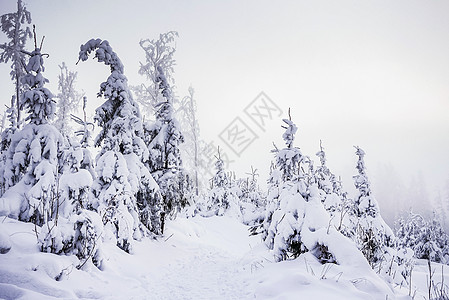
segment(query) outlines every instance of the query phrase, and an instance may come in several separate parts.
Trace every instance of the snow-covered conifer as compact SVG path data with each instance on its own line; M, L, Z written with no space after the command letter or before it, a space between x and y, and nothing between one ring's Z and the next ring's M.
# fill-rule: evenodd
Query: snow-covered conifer
M382 262L382 258L387 249L385 248L392 246L394 238L393 232L383 219L380 214L378 203L372 194L371 187L366 171L366 168L364 160L365 152L359 147L355 147L358 158L356 168L358 172L358 175L353 176L355 184L357 190L357 194L354 200L355 209L355 213L358 219L357 236L357 242L362 252L370 264L372 266Z
M316 153L320 160L320 166L315 171L315 178L319 188L321 201L331 217L331 224L339 231L348 237L353 238L354 234L354 227L357 222L353 212L353 205L351 200L347 198L347 193L343 191L341 180L334 175L327 166L326 154L320 140L320 151Z
M138 240L146 230L150 230L160 234L159 211L152 211L157 207L160 200L159 190L157 185L143 162L148 160L148 150L142 138L142 123L139 109L137 103L133 100L127 84L127 79L124 74L124 68L122 63L107 41L103 41L99 39L92 39L80 47L79 59L83 61L87 60L90 53L95 51L95 57L98 61L110 66L111 74L105 82L101 83L99 95L105 97L106 101L97 110L94 118L98 125L102 128L95 141L95 145L102 147L97 159L96 171L97 177L93 185L93 194L97 202L93 206L101 214L106 225L115 235L119 247L128 252L131 250L133 238Z
M271 170L269 182L267 214L264 224L263 238L267 246L272 250L276 260L283 260L296 257L305 252L311 252L322 262L336 262L332 248L337 246L330 241L335 238L344 240L344 237L329 224L330 218L321 202L318 184L311 179L313 174L305 174L302 165L310 161L298 148L293 146L294 138L298 127L289 119L283 119L285 124L283 138L287 147L282 149L274 148L275 162Z
M184 142L184 138L180 130L180 126L173 114L173 98L171 93L171 89L164 74L162 67L157 67L158 75L156 79L163 101L156 105L156 121L153 123L146 123L144 127L145 137L145 141L148 146L149 152L149 158L147 162L151 173L160 187L163 199L165 216L171 213L175 214L188 203L183 196L187 192L180 188L179 180L184 181L185 175L180 154L179 145Z
M164 206L164 218L168 215L174 215L188 203L185 195L191 192L185 188L192 185L188 183L186 171L182 166L180 151L180 145L185 141L179 124L174 113L174 104L176 99L174 95L173 86L174 81L173 76L175 62L174 58L175 48L173 44L178 34L173 31L161 34L157 40L140 40L140 46L145 51L146 62L141 64L139 73L145 76L149 82L147 86L143 85L136 90L137 97L147 113L154 113L156 122L148 122L144 124L145 138L150 154L147 164L153 176L161 189Z
M15 96L13 96L11 107L8 107L5 112L2 119L2 124L0 148L0 197L5 191L7 186L6 183L5 173L6 167L6 162L7 152L11 144L11 140L14 133L18 130L17 125L17 108L14 100ZM6 120L8 119L9 126L6 126Z
M396 235L399 247L413 249L415 258L422 259L428 259L432 261L447 264L449 261L449 237L435 217L430 220L426 220L420 215L410 212L406 218L400 217L396 224Z
M299 164L304 158L298 147L293 147L294 135L297 130L296 124L287 119L283 119L287 126L282 128L286 129L283 138L286 144L286 148L280 150L276 147L272 151L275 155L275 161L272 165L268 182L267 214L264 225L263 239L269 248L275 251L275 255L278 260L288 259L289 255L297 256L305 251L300 241L300 227L303 220L297 218L303 218L304 206L302 197L299 192L288 193L294 180L298 180L300 176L303 177L302 171ZM301 180L302 189L305 190L305 183ZM292 207L285 213L282 211L289 206ZM289 221L295 228L291 226L286 226ZM285 222L281 225L285 218L287 218ZM285 228L280 229L284 225ZM281 229L283 231L278 233Z
M31 15L22 2L22 0L17 0L17 11L13 13L9 13L5 14L0 17L0 27L10 41L0 45L0 63L7 63L10 59L12 62L10 75L15 84L15 96L12 97L10 108L16 107L16 127L20 125L20 107L19 99L24 90L24 87L21 78L26 72L24 68L26 64L26 56L25 45L27 40L32 37L31 30L28 25L31 24Z
M336 179L336 177L329 169L326 164L326 154L322 145L322 143L320 140L320 151L316 153L320 160L320 166L316 170L315 174L318 185L321 192L321 199L327 211L333 216L339 211L342 204L341 199L337 193L340 193L340 186Z
M260 175L257 173L257 169L252 168L251 173L247 173L248 177L244 179L240 180L240 186L241 194L239 203L242 216L242 220L244 224L250 225L254 225L259 224L264 221L265 216L266 200L266 196L261 190L258 184L257 177Z
M16 131L11 139L11 144L7 153L4 177L6 188L11 187L22 181L20 192L23 196L20 219L33 222L38 225L45 224L57 216L59 205L56 185L58 177L59 153L63 143L62 135L49 122L55 115L55 104L52 93L43 85L49 81L41 75L44 70L43 63L43 55L40 49L35 42L36 49L30 55L26 68L27 74L22 77L22 81L29 89L22 94L20 100L20 109L26 109L28 115L26 119L27 123L22 130Z
M218 153L215 164L216 172L211 179L211 187L208 192L206 201L207 203L204 209L206 214L208 212L220 216L225 214L229 209L233 209L236 212L240 211L237 203L238 199L235 194L231 192L232 179L229 174L227 174L224 168L224 163L221 158L219 148Z

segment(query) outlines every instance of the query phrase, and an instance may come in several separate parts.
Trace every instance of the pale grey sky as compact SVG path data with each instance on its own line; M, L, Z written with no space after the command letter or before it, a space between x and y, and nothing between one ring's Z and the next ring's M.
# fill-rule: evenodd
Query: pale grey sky
M299 127L296 143L304 153L314 158L322 138L328 155L328 163L334 173L342 175L347 187L352 186L351 175L355 174L354 144L365 149L369 176L376 182L376 169L385 164L391 165L407 186L420 171L430 191L442 186L449 176L449 1L183 1L108 1L28 0L28 5L39 36L45 35L44 50L51 55L45 62L46 76L50 81L49 87L56 95L58 66L63 61L78 74L78 89L86 91L93 109L102 102L94 98L100 83L107 78L108 68L92 61L75 65L80 44L93 37L107 39L123 61L131 85L144 80L137 73L139 62L145 58L138 44L140 38L156 38L162 32L178 30L175 76L178 96L186 95L189 84L195 87L202 137L222 146L225 151L230 152L217 136L238 116L259 136L239 157L234 155L231 168L242 174L253 165L260 169L262 178L266 178L271 160L272 141L282 147L280 120L269 121L264 133L242 111L263 90L285 112L291 107L293 120ZM8 77L9 66L2 64L0 68L1 103L8 103L14 87ZM0 0L0 14L15 10L15 0ZM6 41L2 33L0 42Z

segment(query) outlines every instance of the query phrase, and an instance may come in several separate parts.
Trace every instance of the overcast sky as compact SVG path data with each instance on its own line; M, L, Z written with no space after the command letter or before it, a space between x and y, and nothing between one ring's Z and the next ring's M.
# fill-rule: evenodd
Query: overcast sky
M107 39L123 61L130 84L137 84L145 80L137 74L139 63L145 56L138 43L141 38L157 38L160 33L172 30L178 31L175 78L178 96L185 96L190 83L195 87L202 138L222 147L234 161L229 167L241 175L253 165L261 171L261 178L267 178L271 157L272 141L282 147L281 120L275 117L260 128L243 110L263 91L282 112L285 118L290 106L292 118L299 128L296 143L306 155L315 157L322 139L328 156L328 164L334 173L342 175L346 185L351 187L356 161L352 145L358 145L365 150L368 173L375 183L381 166L389 165L407 186L420 173L430 191L441 188L449 176L449 1L444 1L163 1L146 1L28 0L27 6L37 27L38 38L46 35L43 51L51 55L45 62L45 75L50 81L49 87L56 95L58 66L64 60L69 68L78 72L77 89L85 91L90 100L91 111L103 101L94 98L100 83L108 77L108 67L91 61L76 64L80 44L92 38ZM219 136L235 119L252 129L254 141L236 155ZM9 65L1 64L0 68L1 102L8 104L14 87L8 77ZM0 0L0 15L15 10L15 1ZM7 39L1 33L0 43Z

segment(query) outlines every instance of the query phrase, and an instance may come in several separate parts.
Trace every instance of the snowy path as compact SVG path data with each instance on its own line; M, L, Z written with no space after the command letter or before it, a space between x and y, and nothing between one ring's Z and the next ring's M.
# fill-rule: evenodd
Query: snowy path
M193 227L190 223L182 224L183 235L188 225L187 236L182 237L180 231L173 231L173 237L166 242L171 242L173 248L179 250L174 252L169 264L162 266L161 271L156 278L150 275L146 278L149 283L149 289L156 299L249 299L254 298L247 282L248 271L243 268L241 258L250 250L246 228L236 222L229 224L231 220L226 220L225 226L217 218L213 220L201 219L196 221L203 223ZM239 227L241 234L237 236L229 236L225 227L229 226ZM243 247L240 243L244 240Z
M250 282L251 270L244 265L245 257L251 249L250 243L253 239L255 245L260 239L248 237L247 227L232 218L209 218L179 219L169 225L165 237L166 241L145 241L136 244L135 252L132 256L115 251L110 251L111 255L108 263L113 273L120 274L120 278L114 278L104 284L124 286L117 289L121 293L107 293L101 298L115 299L254 299L254 288Z
M165 267L156 279L147 277L149 284L148 288L156 299L243 299L252 298L247 285L242 279L246 274L239 262L238 258L210 249L195 248L189 250L192 256L177 260Z

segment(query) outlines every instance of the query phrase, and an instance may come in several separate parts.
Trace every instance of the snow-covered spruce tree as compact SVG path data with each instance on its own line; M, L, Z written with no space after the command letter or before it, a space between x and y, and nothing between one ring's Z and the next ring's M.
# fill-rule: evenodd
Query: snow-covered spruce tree
M132 240L141 238L142 234L149 230L158 235L161 231L159 216L159 206L160 196L158 186L142 161L148 161L148 150L142 138L143 134L141 117L137 103L133 100L127 84L127 79L124 74L124 66L107 41L103 41L99 39L92 39L80 47L79 60L87 61L89 53L95 51L95 57L98 61L110 66L111 74L105 82L101 83L98 95L107 99L96 111L94 119L102 129L94 142L96 146L101 146L96 165L97 177L92 187L93 197L97 200L93 205L103 218L104 224L115 234L117 246L128 252L132 249Z
M17 109L14 100L15 96L13 96L11 107L8 107L5 112L2 119L2 129L0 139L1 137L0 148L0 196L2 196L5 191L7 186L5 177L6 163L7 152L10 146L12 137L14 133L18 130L17 125L17 114L16 116ZM6 120L8 119L9 126L6 126Z
M244 224L250 225L254 225L262 223L265 217L266 200L266 196L259 187L257 178L259 175L256 168L251 167L251 173L247 173L248 177L244 179L240 180L240 185L239 183L241 194L239 203L242 216L242 220Z
M167 215L176 215L179 210L188 204L188 195L191 194L187 187L191 186L185 170L182 166L182 163L179 146L185 141L174 113L174 106L175 98L172 86L174 82L172 74L175 63L173 56L176 48L172 45L178 34L172 31L160 35L159 39L155 40L146 39L140 41L140 45L145 52L146 62L141 64L139 73L148 79L148 86L143 85L136 91L137 97L147 113L153 112L155 116L155 122L148 122L144 123L145 141L150 152L150 157L147 164L153 176L160 187L163 199L164 207L163 221Z
M12 97L10 109L15 108L16 110L16 118L15 126L20 126L20 103L19 99L25 88L24 87L21 78L26 73L24 68L26 64L26 58L25 45L27 40L32 37L31 28L27 25L31 24L31 15L22 2L22 0L17 0L17 12L5 14L0 17L0 27L10 41L0 45L0 63L7 63L10 59L12 62L10 75L15 85L15 95Z
M185 171L182 166L182 162L180 154L179 145L184 142L184 138L180 130L180 126L173 114L173 98L171 93L171 89L164 74L162 67L158 67L158 76L155 78L164 100L156 105L156 121L153 123L147 123L144 125L145 141L148 146L150 153L147 163L152 174L159 186L162 194L164 207L164 217L170 214L176 214L179 210L187 205L188 201L186 197L187 193L185 188L188 184L182 184L186 179Z
M320 166L315 170L314 174L319 188L321 201L331 217L331 223L336 229L344 234L344 235L353 239L355 232L355 225L357 222L356 218L353 212L353 204L351 200L347 198L347 193L343 191L341 180L336 178L335 176L326 165L327 160L325 151L320 140L320 151L316 153L320 160Z
M357 242L362 252L372 267L382 262L385 253L388 247L393 246L394 236L392 230L385 222L381 216L378 204L372 193L370 183L366 172L366 168L364 160L365 152L359 147L355 146L356 152L358 159L356 168L358 172L358 175L353 176L355 184L357 190L357 194L354 200L355 208L355 213L358 219L357 232Z
M316 169L315 174L317 180L318 186L321 192L321 199L327 211L333 216L339 211L342 203L340 198L338 194L334 191L334 187L338 189L339 187L335 176L329 169L326 164L326 155L321 140L320 142L320 151L316 153L320 160L320 166Z
M298 127L289 119L283 119L285 124L283 138L287 147L280 149L276 148L271 152L275 152L275 162L271 170L269 181L267 214L264 224L263 238L267 246L272 250L276 260L284 260L297 257L301 254L309 251L322 262L336 262L333 252L335 245L330 242L331 235L334 239L346 239L329 224L330 218L323 206L320 199L320 194L317 183L310 180L311 176L304 173L302 166L309 159L301 154L299 148L293 146L294 138Z
M274 254L277 260L285 260L291 256L296 257L306 251L305 247L301 244L300 229L304 212L304 201L301 194L297 191L293 191L293 186L301 184L301 190L305 191L306 187L303 179L304 176L300 167L300 163L304 158L298 147L293 147L294 136L297 130L296 125L290 120L284 119L283 121L288 126L281 126L286 130L283 137L287 147L280 150L276 147L272 151L275 155L275 161L272 165L268 181L267 214L264 224L263 239L270 250L274 250ZM283 211L290 207L285 213ZM290 225L286 223L290 221Z
M221 157L220 150L218 148L218 155L216 158L215 167L216 171L210 182L210 188L205 198L205 202L200 208L202 215L207 216L216 215L221 216L228 213L239 218L241 217L238 196L240 196L240 192L234 188L237 186L232 178L231 174L226 173L224 167L224 163Z
M58 100L57 109L57 118L55 122L56 127L65 137L69 135L72 131L70 125L70 114L76 110L82 97L80 93L76 91L75 87L75 83L77 76L77 72L71 71L67 67L64 61L59 67L60 69L60 73L58 77L58 85L59 93L57 96Z
M58 155L63 143L62 136L53 125L49 124L55 113L55 104L52 93L43 85L49 81L41 75L44 70L42 52L35 42L36 49L30 55L26 68L27 74L22 77L22 83L29 87L22 95L20 99L20 109L26 109L28 115L26 119L27 123L22 130L15 132L11 140L11 144L7 153L5 170L4 174L6 188L19 184L17 192L23 196L19 217L23 221L31 221L38 225L43 225L57 217L59 207L57 191L58 168L59 164Z

